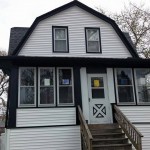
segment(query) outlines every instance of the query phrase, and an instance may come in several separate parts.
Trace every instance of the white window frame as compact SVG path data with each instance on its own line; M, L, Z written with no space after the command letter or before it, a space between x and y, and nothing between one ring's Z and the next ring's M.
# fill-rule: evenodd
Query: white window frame
M70 52L69 51L68 44L68 28L66 27L53 27L53 41L54 39L53 43L54 45L53 52L66 53ZM66 38L65 39L55 39L55 30L57 29L65 29ZM59 41L66 41L66 50L65 51L57 50L55 49L56 41L55 43L56 40Z
M135 105L136 104L135 97L135 90L134 85L133 72L132 68L117 68L113 69L115 70L115 84L116 94L117 100L117 104L122 105ZM134 99L133 100L135 101L131 102L120 102L119 100L118 89L117 76L117 69L130 69L131 71L132 84L133 92L133 97ZM131 88L131 85L122 85L125 86L130 86Z
M39 67L38 70L38 106L45 107L51 107L49 106L53 107L56 106L56 95L55 82L55 67ZM41 88L40 83L40 70L42 69L53 69L53 81L54 95L54 104L40 104L40 86Z
M100 28L98 28L94 27L96 28L92 27L94 28L86 27L85 30L86 34L85 32L86 36L86 49L87 53L101 53L101 49L100 36ZM99 50L98 51L94 51L94 52L90 50L89 52L88 47L88 41L89 43L88 36L88 30L92 30L93 29L98 31L98 40L94 40L96 41L91 40L92 43L92 41L95 42L95 41L98 42L99 48Z
M148 68L134 68L134 73L135 83L136 91L137 103L140 105L150 105L150 102L140 102L139 99L138 88L138 84L136 76L136 70L141 69L150 69Z
M60 106L74 106L75 102L74 104L74 82L73 69L72 67L57 67L57 105ZM72 85L71 84L72 88L72 97L73 103L59 103L59 69L70 69L71 71ZM65 86L64 84L63 86ZM68 86L67 84L66 86Z
M36 105L36 67L19 67L19 76L18 81L19 79L18 83L19 87L18 85L18 107L35 107ZM20 84L22 83L20 82L21 76L21 69L34 69L34 87L33 85L34 89L34 104L20 104L20 89L21 87L25 87L25 86L21 86ZM26 87L30 87L31 86L27 86Z

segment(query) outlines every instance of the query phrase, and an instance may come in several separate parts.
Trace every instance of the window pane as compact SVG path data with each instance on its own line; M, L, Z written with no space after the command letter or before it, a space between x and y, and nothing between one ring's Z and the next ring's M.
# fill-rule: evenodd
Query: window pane
M92 89L92 98L105 98L104 89Z
M98 29L87 29L87 33L88 41L98 41L99 39L99 34Z
M21 87L20 90L20 104L34 104L34 87Z
M71 103L72 105L73 101L72 92L72 87L68 86L70 87L59 87L59 101L60 105L62 103Z
M55 29L55 39L66 39L66 29Z
M131 69L117 69L117 84L120 85L132 85Z
M52 87L41 87L40 90L40 104L54 104L54 88Z
M71 69L59 69L59 85L72 85L71 71Z
M55 40L55 51L67 51L67 49L66 40Z
M136 69L136 77L138 89L138 92L139 102L150 102L150 69Z
M104 87L103 78L101 77L92 77L91 80L91 86L94 87Z
M99 52L99 41L88 41L88 52Z
M52 86L53 84L53 69L40 69L40 85L43 86Z
M118 90L119 102L134 102L133 91L133 90L132 86L121 86L123 87L118 87Z
M21 78L20 85L23 86L34 86L34 69L32 68L21 68L20 71L20 80Z

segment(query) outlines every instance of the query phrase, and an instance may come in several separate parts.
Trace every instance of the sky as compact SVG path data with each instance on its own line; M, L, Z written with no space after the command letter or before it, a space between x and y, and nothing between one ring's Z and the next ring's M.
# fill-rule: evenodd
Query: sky
M71 1L72 0L0 0L0 50L4 50L7 51L8 49L9 43L10 29L13 27L30 27L33 22L35 19L37 17L58 7L67 3ZM78 0L81 2L94 9L96 9L96 7L100 7L107 11L108 12L119 12L123 9L124 5L128 5L129 2L129 0ZM144 3L147 8L150 8L150 0L130 0L131 3L139 4Z

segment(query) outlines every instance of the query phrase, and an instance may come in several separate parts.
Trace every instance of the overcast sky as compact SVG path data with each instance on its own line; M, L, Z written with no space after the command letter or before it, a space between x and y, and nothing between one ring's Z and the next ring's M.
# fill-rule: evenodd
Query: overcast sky
M0 49L2 49L7 51L8 50L9 40L10 28L13 27L30 27L33 22L35 18L47 12L71 1L72 0L0 0ZM99 6L109 12L118 12L123 8L126 3L126 5L128 4L128 0L78 0L81 2L85 4L94 9ZM139 4L141 3L145 3L148 8L150 8L150 0L129 0L133 3Z

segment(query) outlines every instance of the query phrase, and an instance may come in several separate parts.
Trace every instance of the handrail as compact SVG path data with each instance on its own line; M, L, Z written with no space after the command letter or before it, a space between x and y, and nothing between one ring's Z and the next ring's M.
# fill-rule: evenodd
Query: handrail
M115 119L116 119L118 123L121 127L126 135L130 140L131 142L137 150L142 150L142 138L143 136L138 130L128 119L116 105L114 105L115 115Z
M92 142L93 138L88 126L86 122L82 112L80 106L78 106L78 110L80 123L81 134L83 139L84 145L86 150L92 150Z

